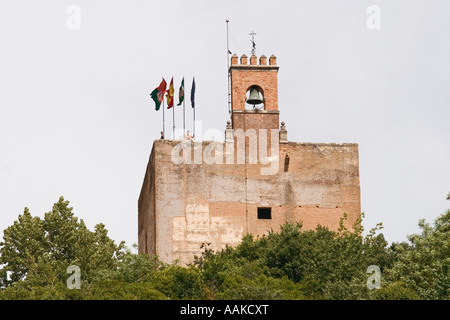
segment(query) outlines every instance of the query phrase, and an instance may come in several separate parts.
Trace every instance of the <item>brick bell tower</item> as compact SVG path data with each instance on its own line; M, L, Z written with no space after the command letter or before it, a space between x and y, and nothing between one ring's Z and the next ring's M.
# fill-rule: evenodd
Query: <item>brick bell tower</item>
M269 59L269 63L267 65L267 57L263 55L260 56L258 64L256 55L252 54L250 58L250 64L248 64L248 57L244 54L242 55L239 64L237 55L233 54L229 70L231 78L231 120L233 129L243 129L244 133L248 129L267 129L269 133L271 129L279 129L278 90L278 72L279 68L276 64L276 58L273 54ZM258 100L262 103L251 104Z
M177 260L184 264L190 263L203 252L202 245L209 242L214 251L239 244L245 234L262 235L272 230L278 232L283 224L302 222L304 230L313 230L319 225L338 231L343 213L348 214L344 226L350 230L361 214L360 195L358 145L354 143L312 143L288 141L284 123L279 121L278 94L278 68L276 57L257 56L252 52L252 57L232 55L229 68L231 112L225 132L225 141L185 141L166 139L156 139L153 143L138 202L138 230L139 252L158 256L163 262L172 263ZM173 153L180 146L189 148L183 161L173 161ZM267 140L267 152L261 152L264 134L271 135ZM201 161L196 162L196 154L200 154ZM295 115L290 121L297 121Z

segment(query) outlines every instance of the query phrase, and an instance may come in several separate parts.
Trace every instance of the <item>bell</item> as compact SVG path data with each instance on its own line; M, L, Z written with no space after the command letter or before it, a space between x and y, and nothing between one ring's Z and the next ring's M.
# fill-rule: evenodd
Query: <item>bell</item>
M246 102L249 104L255 105L263 103L263 100L262 100L258 89L256 88L252 88L250 92L249 98L248 98Z

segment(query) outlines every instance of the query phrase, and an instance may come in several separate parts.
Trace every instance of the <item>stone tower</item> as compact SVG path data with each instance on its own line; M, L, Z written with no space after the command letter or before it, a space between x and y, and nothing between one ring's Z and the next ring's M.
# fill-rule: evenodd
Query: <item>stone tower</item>
M155 254L168 263L178 259L182 263L190 263L195 255L200 255L202 243L210 243L213 250L219 250L227 245L238 245L245 234L263 235L271 229L278 231L281 225L287 222L302 222L304 229L315 229L318 224L336 230L344 213L348 215L346 225L349 229L360 215L360 196L358 146L353 143L336 144L332 143L305 143L288 141L286 126L283 121L280 128L278 101L278 68L276 58L272 54L268 64L265 55L258 58L252 54L249 64L247 57L232 55L230 68L231 82L231 119L225 128L225 142L200 141L155 140L152 149L138 203L138 241L139 253ZM262 102L258 107L247 104L249 92L256 88ZM295 125L297 119L290 119L290 124Z
M249 128L260 129L279 129L278 92L278 70L279 68L276 64L276 57L272 55L269 60L269 64L267 64L267 59L263 54L260 58L260 63L257 65L257 58L254 54L250 58L250 64L247 64L247 58L245 55L241 56L240 63L238 65L238 58L236 54L231 57L231 65L230 69L231 79L232 123L234 129L241 128L245 130ZM248 91L255 86L261 94L264 102L263 105L264 109L246 109L246 96Z

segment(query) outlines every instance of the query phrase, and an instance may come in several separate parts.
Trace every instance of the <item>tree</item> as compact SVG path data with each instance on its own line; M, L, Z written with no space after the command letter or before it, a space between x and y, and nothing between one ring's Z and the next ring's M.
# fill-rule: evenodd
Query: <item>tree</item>
M221 296L221 292L242 292L246 288L256 288L255 280L260 276L275 279L286 279L300 285L301 295L310 298L340 299L369 298L369 291L366 285L367 276L366 270L369 265L375 264L384 269L392 265L393 256L382 234L375 234L382 228L381 223L371 230L367 236L362 236L362 228L358 220L354 227L355 232L351 232L344 227L345 215L341 222L341 227L336 231L332 231L325 227L319 226L314 230L302 230L301 224L286 224L282 226L280 232L271 231L266 235L256 238L251 235L246 235L238 246L234 248L228 247L221 251L216 253L206 250L202 256L197 258L194 264L201 268L205 281L209 287L212 297ZM245 286L237 289L232 278L237 279L242 278L246 279Z
M405 284L399 281L395 281L397 282L388 283L384 286L377 290L375 289L371 295L371 299L378 300L420 300L420 297L411 289L406 287Z
M405 287L411 289L423 299L450 299L450 209L436 219L433 226L427 223L423 219L419 221L419 226L422 231L420 234L414 234L407 237L411 244L397 245L397 259L391 269L387 272L391 281L401 281Z
M105 281L118 281L128 283L137 283L142 282L149 278L154 273L167 265L163 263L155 256L151 257L146 254L134 254L127 248L125 252L117 262L117 268L115 268L98 271L92 279L94 283L99 283Z
M88 293L82 298L88 300L167 300L168 298L161 292L155 289L153 285L148 282L134 283L130 283L118 281L104 281L91 287Z
M278 232L271 231L262 236L245 235L237 247L228 246L216 253L205 244L201 255L195 258L193 263L185 267L163 263L155 256L131 253L122 242L118 245L109 237L104 224L96 224L94 231L89 231L84 222L75 217L69 203L61 197L43 219L32 216L27 208L12 225L4 230L3 240L0 244L0 299L212 299L383 299L450 299L450 210L436 219L432 226L423 220L419 221L421 233L408 236L409 242L394 243L389 247L381 231L382 225L378 224L363 237L362 216L355 224L352 231L345 228L345 214L336 232L320 225L314 230L303 230L301 224L284 224ZM69 265L77 265L82 271L82 288L78 290L69 290L66 285L67 276L66 271ZM377 265L381 271L381 288L371 291L367 286L368 275L366 271L369 265Z
M18 220L13 223L13 225L4 230L3 242L0 242L0 265L4 265L0 271L0 281L1 287L5 287L16 281L24 280L29 271L35 266L47 250L48 246L44 230L43 222L40 218L31 216L28 208L25 208L23 214L18 216Z
M53 286L58 282L64 284L68 276L66 272L68 266L77 265L81 270L83 279L88 280L101 270L111 270L117 268L117 262L124 253L124 241L117 245L107 235L107 231L103 224L96 225L94 232L88 230L84 222L73 215L73 208L69 207L69 202L60 197L59 201L55 203L51 211L45 214L44 219L32 217L27 207L24 211L12 225L4 230L3 240L0 244L0 265L4 265L0 270L0 281L1 287L7 287L18 281L25 281L30 287L37 286Z
M231 275L226 277L224 282L222 291L217 294L217 299L234 300L300 300L305 298L303 292L303 286L290 280L286 277L278 278L272 278L261 274L256 277L250 278L238 275Z

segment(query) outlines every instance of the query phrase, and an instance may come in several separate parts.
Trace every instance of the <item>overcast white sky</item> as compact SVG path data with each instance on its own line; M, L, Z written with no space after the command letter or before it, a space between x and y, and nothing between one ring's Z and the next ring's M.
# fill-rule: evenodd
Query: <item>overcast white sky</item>
M190 92L192 77L196 79L196 118L202 121L203 129L216 128L223 130L228 119L227 90L226 18L230 19L230 48L233 53L250 55L250 31L256 31L257 56L276 54L279 67L279 98L280 120L286 122L289 140L301 142L352 142L359 144L362 209L366 215L364 225L368 230L381 221L385 227L383 232L389 242L406 240L406 235L419 231L417 223L422 217L431 222L450 207L445 198L450 189L450 25L448 0L390 0L225 1L49 0L34 1L0 0L0 230L6 229L28 206L33 215L43 216L62 195L70 201L76 215L84 220L91 230L99 222L105 223L111 237L118 242L124 239L128 247L137 242L137 203L153 141L158 138L162 123L162 112L156 112L149 94L164 77L168 83L174 76L176 97L181 80L185 76L186 91ZM375 4L380 10L380 29L371 30L367 26L367 7ZM80 8L80 29L70 29L73 13L67 11L71 4ZM172 112L166 112L166 132L171 132ZM175 118L177 127L182 127L182 110L179 106ZM192 111L186 108L188 129L192 128Z

